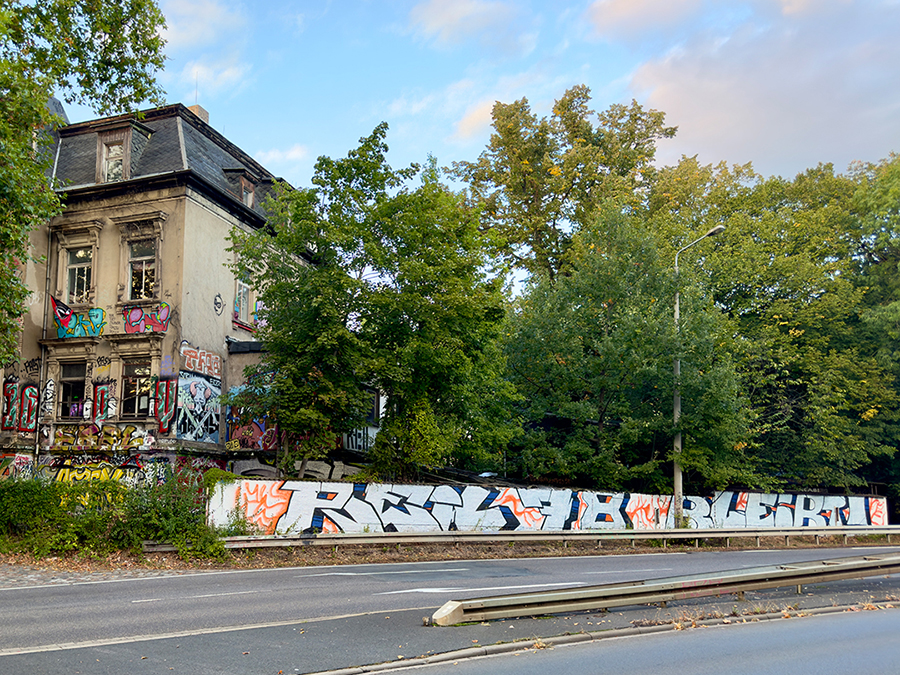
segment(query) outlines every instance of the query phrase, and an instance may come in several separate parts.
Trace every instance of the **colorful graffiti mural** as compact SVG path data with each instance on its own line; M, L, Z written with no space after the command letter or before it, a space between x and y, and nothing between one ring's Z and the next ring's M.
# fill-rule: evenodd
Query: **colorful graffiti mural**
M277 426L271 425L267 426L267 420L245 420L243 409L228 406L226 410L226 449L230 451L246 450L273 451L278 447L279 436Z
M217 486L210 505L210 518L214 525L224 525L236 507L243 509L249 520L268 532L390 532L444 530L533 530L658 529L672 528L671 496L601 493L543 488L496 488L477 486L444 486L326 483L289 481L243 480ZM837 495L792 495L739 492L720 492L708 498L685 497L685 510L693 528L800 527L839 525L887 525L885 498Z
M14 453L0 455L0 480L8 478L23 478L32 475L33 465L32 460L30 455Z
M161 303L156 309L148 311L141 307L137 306L128 307L124 309L124 326L125 332L129 334L151 332L165 332L168 328L171 317L171 307L166 303Z
M107 324L107 315L105 310L101 308L91 308L83 313L77 313L69 308L54 300L55 307L54 318L57 328L57 338L101 337Z
M183 360L182 366L184 370L203 374L211 377L220 379L222 376L222 360L221 356L215 353L192 347L192 346L184 340L181 345L180 350Z
M182 370L179 375L178 386L178 409L176 427L177 439L184 440L218 443L219 435L221 384L219 380L200 374Z
M20 385L18 378L10 377L3 382L2 403L2 416L0 416L0 428L5 431L34 432L37 427L39 404L39 391L36 384L29 383Z
M171 379L157 381L155 389L156 408L155 413L158 420L160 433L169 433L175 414L177 399L177 380Z
M50 450L59 453L82 453L86 452L125 453L151 449L156 439L146 431L130 424L121 426L110 424L99 426L93 423L84 423L77 425L61 425L56 428Z

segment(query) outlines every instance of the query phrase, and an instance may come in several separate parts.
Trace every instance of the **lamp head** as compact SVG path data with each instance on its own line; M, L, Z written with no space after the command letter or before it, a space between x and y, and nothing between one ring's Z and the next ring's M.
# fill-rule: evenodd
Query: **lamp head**
M721 233L726 229L725 226L720 224L712 228L705 236L705 237L717 235Z

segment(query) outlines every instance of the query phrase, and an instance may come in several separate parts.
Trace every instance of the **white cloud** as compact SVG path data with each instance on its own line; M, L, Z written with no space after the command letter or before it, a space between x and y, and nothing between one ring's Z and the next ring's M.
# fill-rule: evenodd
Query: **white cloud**
M300 162L308 158L309 154L308 148L300 144L296 144L287 149L275 149L257 152L255 158L261 163L266 166L271 165L277 165L287 163Z
M535 26L530 24L529 19L540 20L529 16L516 3L499 0L426 0L416 5L410 10L408 20L410 27L415 34L441 48L451 48L473 40L493 53L518 56L525 56L533 51L538 41L538 36Z
M615 0L595 0L587 10L586 16L598 34L609 37L622 37L623 33L629 36L679 24L697 12L702 4L699 0Z
M215 44L221 40L223 35L241 29L247 21L240 11L232 9L232 4L221 3L216 0L164 0L161 4L161 8L166 18L167 27L162 33L167 41L166 50L171 53L184 50L191 50Z
M456 126L454 136L456 139L466 141L488 133L492 122L492 112L495 102L492 98L491 100L484 100L470 107Z
M512 5L494 0L455 0L451 2L444 0L427 0L412 8L410 12L410 21L419 33L442 44L455 44L488 30L494 29L508 23L516 12Z
M783 0L775 3L780 11L762 21L758 15L725 38L698 34L668 54L645 61L634 73L632 83L648 106L666 112L668 123L680 126L677 139L661 143L658 158L665 163L675 162L680 154L698 154L703 162L753 163L760 172L790 175L820 162L833 162L839 171L855 159L874 160L900 148L900 129L896 122L900 109L900 74L895 64L900 62L900 6L831 2L828 11L802 12L802 2Z
M250 64L240 61L236 54L217 61L207 61L197 60L186 63L178 78L183 88L195 90L204 98L212 97L223 91L236 93L246 86L251 68Z

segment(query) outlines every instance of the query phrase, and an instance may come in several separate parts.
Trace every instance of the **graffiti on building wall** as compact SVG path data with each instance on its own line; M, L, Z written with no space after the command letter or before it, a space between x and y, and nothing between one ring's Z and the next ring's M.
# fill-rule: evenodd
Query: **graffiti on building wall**
M222 360L220 355L193 347L184 340L181 344L180 350L183 360L182 368L186 370L207 375L211 377L220 379L222 375Z
M267 425L267 420L245 419L244 409L228 406L226 410L226 449L232 451L244 450L273 451L278 447L279 436L277 426L273 425Z
M178 388L178 407L176 433L178 439L214 443L218 443L221 389L220 380L200 374L182 370L179 375Z
M177 399L177 380L171 379L161 380L156 382L155 391L156 407L155 412L159 425L159 433L169 433L175 414Z
M53 379L48 379L45 384L43 393L41 397L40 411L41 417L46 417L52 415L53 413L55 397L55 383Z
M267 532L389 532L441 530L536 530L657 529L673 527L670 496L606 493L539 488L496 488L477 486L432 486L301 482L290 481L241 480L228 485L219 484L210 507L213 524L226 524L230 512L237 506L244 509L248 519ZM720 492L708 498L685 497L685 513L694 528L787 527L842 525L887 525L885 498L825 495L793 495L738 492Z
M165 332L168 328L171 317L171 307L166 303L161 303L156 309L148 310L138 306L128 307L124 309L124 327L126 333Z
M78 313L62 303L53 299L54 309L54 318L57 328L57 338L97 337L101 336L107 323L106 311L101 308L91 308L83 313Z
M93 382L93 398L92 405L88 407L86 401L86 410L91 409L93 417L87 414L86 418L100 421L112 418L117 413L116 384L115 380L97 380Z
M26 374L30 376L37 376L40 370L40 358L34 358L28 360L23 363L23 368Z
M155 438L147 431L130 424L119 426L112 424L98 425L94 423L85 423L76 425L57 425L50 449L57 453L65 453L80 454L85 452L124 453L150 450L155 442Z
M32 383L20 384L18 378L10 377L5 380L3 384L2 417L0 417L0 428L5 431L34 432L37 427L39 404L39 393L37 385Z
M177 368L175 364L175 360L171 354L164 354L161 360L160 367L160 377L172 377L177 375Z
M31 456L24 454L19 454L12 453L0 455L0 480L8 478L23 478L31 475L33 466Z
M145 475L143 467L136 457L107 457L94 458L56 457L49 464L41 466L38 474L50 480L58 482L82 482L100 480L114 480L131 485L143 483L145 479Z

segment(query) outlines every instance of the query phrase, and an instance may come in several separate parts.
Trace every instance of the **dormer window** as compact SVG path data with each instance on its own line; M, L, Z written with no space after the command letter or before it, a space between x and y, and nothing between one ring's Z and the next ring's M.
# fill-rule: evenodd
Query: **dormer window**
M103 168L104 182L114 182L124 180L124 143L120 142L114 142L112 143L104 144L104 164Z
M108 183L126 180L130 179L130 151L131 127L109 130L98 134L98 153L97 182Z
M254 205L254 186L255 185L242 176L241 181L242 201L244 205L251 209Z

